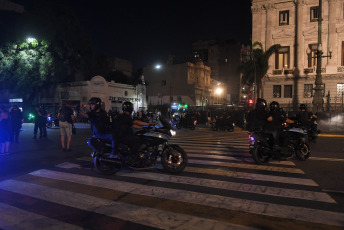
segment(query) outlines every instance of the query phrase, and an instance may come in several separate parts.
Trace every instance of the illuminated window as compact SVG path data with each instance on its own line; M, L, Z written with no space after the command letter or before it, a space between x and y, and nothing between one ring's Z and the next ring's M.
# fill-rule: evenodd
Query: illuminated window
M290 65L290 52L289 47L281 47L276 53L275 69L289 69Z
M337 97L342 97L342 96L344 92L344 83L338 83L337 86Z
M316 54L318 46L317 44L311 44L309 45L310 53L309 55L308 53L308 67L315 67L317 65L317 61Z

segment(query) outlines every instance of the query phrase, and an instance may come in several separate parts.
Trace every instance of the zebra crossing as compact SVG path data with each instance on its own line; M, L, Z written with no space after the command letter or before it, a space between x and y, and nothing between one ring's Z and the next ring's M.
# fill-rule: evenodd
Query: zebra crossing
M309 178L290 161L273 161L268 165L258 165L254 164L248 151L247 135L238 133L231 135L216 136L211 133L205 133L175 137L170 141L181 146L188 152L189 164L182 173L176 175L166 174L158 164L156 168L138 170L124 169L112 176L99 175L94 171L91 157L83 157L59 164L52 168L42 169L11 179L0 182L0 229L217 229L332 229L344 229L344 214L338 208L335 200L321 189L317 183Z

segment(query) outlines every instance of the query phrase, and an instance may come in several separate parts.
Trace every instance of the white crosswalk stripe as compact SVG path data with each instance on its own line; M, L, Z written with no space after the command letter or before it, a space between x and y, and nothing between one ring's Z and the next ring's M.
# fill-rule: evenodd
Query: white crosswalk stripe
M188 152L189 164L182 174L174 175L167 174L161 170L161 165L157 165L157 169L149 170L122 170L115 175L106 177L95 174L90 157L81 157L72 162L59 163L55 168L37 170L26 175L0 182L0 228L5 229L39 229L84 229L76 216L94 213L112 221L124 221L139 225L134 227L139 229L143 226L161 229L262 229L261 222L269 220L265 227L274 222L274 227L285 225L282 229L291 228L291 220L305 229L320 225L325 229L329 227L344 227L344 214L336 209L336 201L321 189L317 183L310 179L290 161L272 161L270 165L257 165L252 162L248 149L248 144L245 136L231 136L218 138L204 134L197 137L174 138L171 143L179 144ZM40 207L67 208L73 214L64 221L64 217L54 213L39 211ZM42 205L36 207L24 206L30 203ZM21 201L8 199L12 195ZM122 229L131 229L127 225ZM212 214L206 212L213 209Z

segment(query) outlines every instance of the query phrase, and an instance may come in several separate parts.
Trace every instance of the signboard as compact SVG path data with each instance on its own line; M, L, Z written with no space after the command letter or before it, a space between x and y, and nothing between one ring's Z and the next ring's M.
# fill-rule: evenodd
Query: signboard
M141 102L141 99L139 98L134 98L118 97L114 97L110 96L109 99L112 103L122 103L124 101L128 101L133 103L136 102Z

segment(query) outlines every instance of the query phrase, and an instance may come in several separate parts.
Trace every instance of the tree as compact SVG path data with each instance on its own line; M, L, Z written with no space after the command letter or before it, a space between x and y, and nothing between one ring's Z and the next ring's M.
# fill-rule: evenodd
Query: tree
M4 91L8 91L27 100L32 100L37 90L42 87L44 83L56 81L53 63L54 63L53 58L49 49L49 43L45 40L40 41L33 39L28 41L7 43L6 45L0 48L0 79L1 89Z
M264 52L263 45L259 42L257 41L253 43L252 48L252 59L246 62L241 66L240 71L243 73L242 82L243 85L248 85L252 87L256 79L258 98L261 94L261 89L263 80L266 75L269 68L269 62L270 56L281 48L280 44L275 44L270 47L265 51Z

